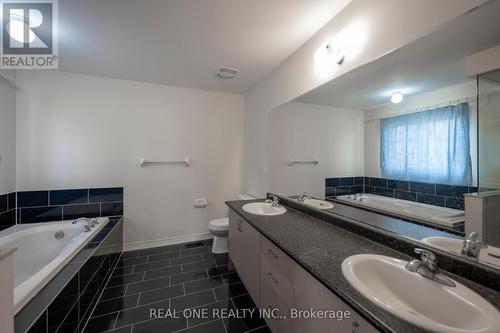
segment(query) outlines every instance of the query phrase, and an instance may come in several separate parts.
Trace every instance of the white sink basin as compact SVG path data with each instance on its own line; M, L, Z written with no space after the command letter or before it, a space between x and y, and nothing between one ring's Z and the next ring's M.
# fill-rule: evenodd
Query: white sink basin
M269 216L278 215L282 214L286 212L286 210L283 206L277 207L273 207L271 203L259 202L253 202L255 203L250 203L246 204L242 207L244 211L245 211L252 214Z
M463 246L463 240L451 238L443 237L429 237L422 239L422 241L433 246L437 247L460 254ZM493 246L488 246L480 250L479 261L496 265L496 266L500 266L500 248L492 247Z
M373 302L395 315L415 325L431 331L442 333L491 333L500 332L500 312L482 297L463 285L453 280L457 287L449 287L436 282L406 270L407 261L379 255L363 254L349 257L342 262L342 270L343 274L353 287Z
M305 199L303 202L303 203L314 207L320 209L330 209L334 207L334 206L332 203L322 200L311 198L309 199Z

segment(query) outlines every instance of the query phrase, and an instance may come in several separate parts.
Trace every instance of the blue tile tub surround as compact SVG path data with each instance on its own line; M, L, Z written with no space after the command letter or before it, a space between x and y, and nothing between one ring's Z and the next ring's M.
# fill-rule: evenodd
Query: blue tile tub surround
M97 188L89 189L89 202L112 202L123 201L123 187L116 187L114 188Z
M442 184L416 182L370 177L355 177L325 178L325 197L332 198L341 195L363 193L369 193L429 204L450 208L464 210L464 194L477 192L477 187L469 186L458 186Z
M26 207L49 206L49 191L43 190L45 191L17 191L17 207Z
M122 252L123 238L123 223L121 218L110 218L109 222L35 297L17 313L14 319L15 333L81 332L87 322L92 311Z
M113 187L111 188L94 188L74 189L31 191L25 191L17 192L17 223L31 223L74 219L80 217L119 216L123 214L123 187Z
M49 192L49 197L50 205L63 205L76 204L89 203L88 195L89 197L89 189L69 189L67 190L54 190Z
M4 229L8 228L15 224L16 224L16 209L15 211L16 204L16 200L15 191L10 193L2 194L0 196L0 231Z

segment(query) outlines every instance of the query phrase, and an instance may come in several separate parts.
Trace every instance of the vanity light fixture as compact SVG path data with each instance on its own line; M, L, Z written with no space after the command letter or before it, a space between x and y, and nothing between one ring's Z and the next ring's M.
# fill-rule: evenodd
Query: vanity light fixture
M235 77L238 74L239 70L237 69L226 67L219 67L218 69L217 67L216 75L218 78L227 79L231 79Z
M403 96L400 92L396 92L392 94L390 99L392 103L398 104L398 103L402 102L403 98Z

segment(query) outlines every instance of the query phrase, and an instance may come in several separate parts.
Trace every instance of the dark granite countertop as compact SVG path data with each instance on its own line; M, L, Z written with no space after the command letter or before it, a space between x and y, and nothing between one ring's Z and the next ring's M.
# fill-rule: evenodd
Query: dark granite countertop
M281 215L273 216L258 216L243 211L242 206L252 201L230 201L225 203L244 219L280 248L352 308L378 329L383 332L420 333L429 332L397 317L373 303L353 288L343 275L341 269L341 265L344 259L355 254L379 254L406 260L412 260L413 258L383 245L358 235L340 227L287 206L287 212ZM443 272L447 275L472 289L500 309L500 293L451 273Z

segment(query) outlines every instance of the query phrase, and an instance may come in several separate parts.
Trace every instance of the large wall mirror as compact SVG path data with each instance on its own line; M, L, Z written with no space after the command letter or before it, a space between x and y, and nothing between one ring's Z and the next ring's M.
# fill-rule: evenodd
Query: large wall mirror
M478 76L467 76L465 69L466 56L500 44L500 22L496 14L500 9L499 3L492 3L453 21L440 29L375 61L345 74L275 109L271 114L271 145L272 149L271 190L297 199L318 198L320 203L311 201L310 204L335 214L350 217L426 243L431 246L495 267L500 267L500 211L489 210L490 217L486 225L477 228L475 223L467 223L466 198L488 196L497 199L500 182L500 70ZM462 254L465 239L482 246L480 253Z

